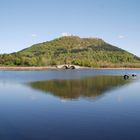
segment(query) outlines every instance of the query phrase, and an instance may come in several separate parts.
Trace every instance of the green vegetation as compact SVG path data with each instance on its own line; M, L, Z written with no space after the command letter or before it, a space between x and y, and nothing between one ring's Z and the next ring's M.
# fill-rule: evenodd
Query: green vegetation
M38 44L36 44L30 47L15 53L10 54L6 54L0 55L0 65L3 66L7 65L8 66L45 66L65 64L65 63L91 67L140 67L140 58L128 52L117 47L111 45L105 42L101 39L95 38L82 38L75 36L67 36L65 37L61 37L51 41L45 42Z

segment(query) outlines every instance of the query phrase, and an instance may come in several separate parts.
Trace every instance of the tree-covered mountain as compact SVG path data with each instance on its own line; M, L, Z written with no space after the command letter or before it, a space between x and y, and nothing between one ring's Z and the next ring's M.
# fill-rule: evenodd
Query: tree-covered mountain
M82 66L97 67L140 67L140 58L124 50L114 46L107 43L101 39L95 38L81 38L77 36L64 36L66 37L61 37L53 40L37 44L34 45L30 47L15 53L10 54L6 54L0 55L0 65L17 66L43 66L58 65L67 63L68 64L73 64Z

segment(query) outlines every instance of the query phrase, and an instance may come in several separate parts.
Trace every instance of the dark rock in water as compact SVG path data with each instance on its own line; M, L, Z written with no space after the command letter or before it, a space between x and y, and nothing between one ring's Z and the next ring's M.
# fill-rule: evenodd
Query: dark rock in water
M136 74L132 74L132 77L136 77Z
M127 75L125 75L123 76L125 80L129 79L129 76Z

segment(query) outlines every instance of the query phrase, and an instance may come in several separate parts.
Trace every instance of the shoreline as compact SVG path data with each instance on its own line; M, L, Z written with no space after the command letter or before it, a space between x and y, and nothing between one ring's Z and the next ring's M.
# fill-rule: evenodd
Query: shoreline
M0 71L40 71L55 70L61 70L63 69L51 66L47 66L41 67L43 66L39 67L25 67L27 66L23 67L19 66L20 67L14 66L0 66ZM91 69L96 70L140 70L140 68L131 68L127 67L129 68L125 67L111 68L107 67L109 68L96 68L84 67L80 67L75 69L89 69L93 70Z

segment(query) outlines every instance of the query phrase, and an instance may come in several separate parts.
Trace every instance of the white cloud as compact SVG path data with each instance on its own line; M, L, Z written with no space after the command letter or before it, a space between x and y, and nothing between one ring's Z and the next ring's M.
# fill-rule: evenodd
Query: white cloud
M124 39L126 37L123 35L119 35L118 38L120 39Z
M37 34L34 33L30 35L33 37L37 37Z
M69 33L64 32L60 34L63 36L71 36L71 34Z

